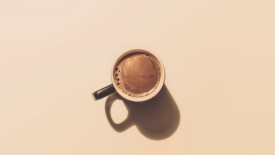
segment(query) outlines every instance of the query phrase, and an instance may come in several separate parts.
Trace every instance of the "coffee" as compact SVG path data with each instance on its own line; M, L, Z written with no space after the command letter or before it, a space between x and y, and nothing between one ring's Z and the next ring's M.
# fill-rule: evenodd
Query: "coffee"
M134 50L128 52L122 56L120 58L116 64L113 71L113 77L116 85L119 90L120 91L129 96L139 98L150 95L157 88L161 78L161 67L160 63L157 58L156 58L150 53L146 51L140 50Z
M119 62L117 64L114 71L114 80L116 84L120 91L129 96L136 97L143 97L151 94L157 87L159 83L161 77L161 73L160 64L155 57L148 53L140 52L134 51L136 52L130 53L121 58Z

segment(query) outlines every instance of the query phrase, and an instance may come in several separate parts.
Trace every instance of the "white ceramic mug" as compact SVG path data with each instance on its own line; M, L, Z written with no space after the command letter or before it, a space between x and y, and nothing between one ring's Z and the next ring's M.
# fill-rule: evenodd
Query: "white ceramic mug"
M111 72L111 78L112 84L109 85L93 93L92 95L96 101L107 96L114 93L117 93L125 99L135 102L142 102L150 99L157 95L160 91L164 84L165 78L165 71L164 66L160 59L154 54L145 50L137 49L133 49L135 50L131 50L124 53L116 60L112 67ZM159 83L154 91L148 95L143 97L138 98L130 96L129 96L121 91L115 83L114 78L114 71L116 68L117 63L126 56L135 52L149 54L155 57L161 66L160 65L161 74Z

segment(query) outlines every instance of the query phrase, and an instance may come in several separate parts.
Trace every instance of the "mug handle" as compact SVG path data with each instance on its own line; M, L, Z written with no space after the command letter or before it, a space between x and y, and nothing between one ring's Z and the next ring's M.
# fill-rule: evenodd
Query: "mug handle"
M98 100L107 96L116 92L116 90L113 85L114 84L111 84L101 89L96 91L97 92L92 93L92 97L93 96L95 100Z

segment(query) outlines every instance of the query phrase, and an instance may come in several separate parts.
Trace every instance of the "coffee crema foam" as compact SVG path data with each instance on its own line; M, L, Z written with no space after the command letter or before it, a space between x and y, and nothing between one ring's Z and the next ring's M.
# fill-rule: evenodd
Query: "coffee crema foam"
M114 81L117 86L120 90L122 92L127 95L132 97L139 98L147 96L154 92L155 89L157 88L161 78L161 66L157 59L153 56L149 54L141 52L139 53L130 53L130 54L123 57L116 66L113 73L114 73Z
M161 78L161 66L157 59L152 55L148 53L140 52L134 53L136 52L125 55L117 64L113 72L114 76L113 74L114 81L116 85L120 90L120 91L129 96L136 98L141 98L149 95L154 92L155 89L157 88Z

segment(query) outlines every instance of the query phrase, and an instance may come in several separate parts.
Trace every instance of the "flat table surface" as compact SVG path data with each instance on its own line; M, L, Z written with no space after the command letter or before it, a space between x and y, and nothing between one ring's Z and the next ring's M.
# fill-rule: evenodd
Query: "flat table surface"
M0 155L7 155L275 155L275 41L275 0L252 1L248 0L131 0L72 0L68 1L62 0L1 0L0 7ZM166 71L166 79L164 87L157 97L144 103L133 103L123 100L116 94L94 102L91 93L111 83L110 74L113 62L123 53L132 49L144 49L156 53L164 63Z

